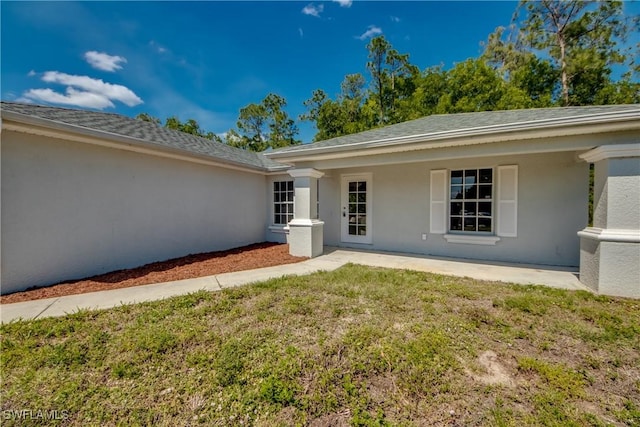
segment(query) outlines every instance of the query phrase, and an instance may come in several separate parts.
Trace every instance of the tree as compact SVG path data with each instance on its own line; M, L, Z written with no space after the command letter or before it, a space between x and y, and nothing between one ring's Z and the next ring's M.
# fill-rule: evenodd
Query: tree
M396 115L399 101L410 96L415 89L415 79L419 74L418 68L410 64L408 54L399 54L383 36L379 36L372 39L367 47L369 51L367 67L371 75L374 98L377 102L379 110L377 124L380 125L398 122Z
M447 73L446 82L446 90L438 101L436 112L441 114L446 113L485 111L504 109L526 108L531 106L531 100L521 89L509 84L502 79L498 72L481 59L477 58L467 60L457 64Z
M197 121L193 119L189 119L185 122L181 122L180 119L175 116L166 118L164 126L166 128L183 132L222 143L222 139L217 135L212 132L209 132L202 129ZM136 119L148 122L153 123L159 126L161 125L161 120L146 113L141 113L136 116Z
M594 94L604 88L610 79L611 67L616 64L623 64L627 58L619 46L619 42L624 41L627 28L627 23L622 12L622 1L606 1L600 2L577 0L522 0L519 11L524 13L524 18L521 22L518 37L522 45L543 52L551 58L560 76L561 105L576 105L592 103Z
M161 121L160 119L150 115L150 114L143 112L144 113L140 113L135 117L136 119L148 122L153 123L159 126L161 125Z
M228 132L226 140L229 145L253 151L263 151L270 148L278 148L301 143L296 138L298 130L294 122L284 110L287 100L271 92L258 104L253 103L241 108L237 124L238 131L232 130Z

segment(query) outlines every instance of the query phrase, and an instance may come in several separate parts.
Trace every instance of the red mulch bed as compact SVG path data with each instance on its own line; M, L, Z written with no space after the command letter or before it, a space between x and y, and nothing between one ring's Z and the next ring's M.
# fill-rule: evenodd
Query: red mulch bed
M305 260L305 257L294 257L289 254L289 246L285 244L267 243L258 243L230 250L189 255L184 257L148 264L140 267L112 272L79 280L68 281L50 286L37 288L31 288L25 291L0 296L0 304L4 304L106 290L179 280L258 268L295 263Z

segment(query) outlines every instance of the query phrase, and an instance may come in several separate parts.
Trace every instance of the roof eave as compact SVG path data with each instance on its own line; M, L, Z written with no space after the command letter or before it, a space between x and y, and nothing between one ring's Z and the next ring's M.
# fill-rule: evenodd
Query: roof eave
M163 157L168 157L198 163L263 174L270 172L272 168L256 166L204 154L195 153L191 151L167 146L132 137L84 127L18 113L11 111L1 110L2 128L19 132L61 137L86 143L148 154L153 154ZM19 125L26 125L32 128L27 128ZM11 124L11 122L19 124L16 126ZM70 135L77 135L76 138ZM62 134L55 135L58 132Z
M290 151L273 152L266 155L272 159L289 163L345 157L356 152L360 155L370 155L426 149L439 148L526 139L545 138L556 136L576 135L596 132L629 130L640 129L640 110L608 113L559 119L552 119L508 124L404 136L335 146L315 147L311 144L307 147Z

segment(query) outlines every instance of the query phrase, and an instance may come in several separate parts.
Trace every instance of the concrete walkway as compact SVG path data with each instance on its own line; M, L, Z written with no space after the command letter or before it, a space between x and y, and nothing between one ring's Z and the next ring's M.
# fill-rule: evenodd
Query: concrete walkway
M45 317L61 316L83 309L105 309L122 305L157 300L202 290L215 291L288 275L304 275L323 270L332 271L349 262L369 266L406 269L472 278L482 280L508 282L522 284L537 284L572 290L589 290L578 281L575 269L571 269L519 264L493 263L455 259L431 257L400 253L363 251L358 250L326 247L322 256L299 263L176 281L53 298L10 304L0 305L0 321L5 322L21 319L26 320Z

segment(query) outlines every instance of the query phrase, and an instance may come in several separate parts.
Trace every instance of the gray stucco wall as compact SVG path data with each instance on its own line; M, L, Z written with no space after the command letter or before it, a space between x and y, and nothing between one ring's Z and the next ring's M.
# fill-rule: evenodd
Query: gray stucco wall
M476 259L564 266L578 266L580 257L580 246L577 232L586 226L588 218L588 164L578 161L575 152L540 154L412 163L397 165L325 170L327 175L320 180L320 219L325 221L325 245L333 245ZM460 244L447 242L442 235L429 234L429 182L431 170L497 167L501 165L518 165L518 237L504 237L494 246ZM371 172L373 176L373 245L344 244L340 239L340 188L341 174ZM422 240L422 233L427 233L427 240Z
M1 180L2 294L33 286L51 284L62 280L78 278L199 252L227 249L264 240L267 225L265 179L262 175L61 140L55 140L3 131L1 147Z

